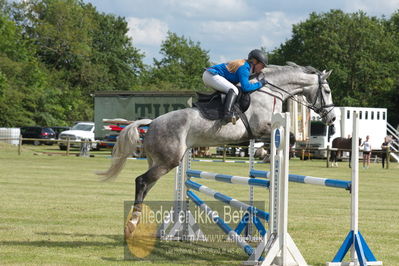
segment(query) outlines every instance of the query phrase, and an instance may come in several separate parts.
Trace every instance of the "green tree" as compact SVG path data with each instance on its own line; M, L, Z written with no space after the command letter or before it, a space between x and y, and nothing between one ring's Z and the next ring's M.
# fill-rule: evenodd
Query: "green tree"
M93 50L91 58L91 63L93 67L94 77L98 87L96 89L97 91L104 90L130 90L138 81L144 66L142 60L144 56L139 50L133 47L132 43L132 39L127 36L128 26L124 18L105 14L99 14L92 5L87 5L85 9L93 14L95 25L92 32L92 46Z
M394 40L397 47L399 47L399 9L395 12L394 12L389 20L388 19L386 25L388 32L389 30L394 37ZM394 124L399 124L399 117L397 114L397 110L399 110L399 74L397 71L395 85L396 89L395 90L396 92L393 100L395 104L395 108L394 110L396 115L393 116L392 120ZM396 69L399 69L399 60L396 60Z
M271 56L271 61L282 64L286 61L293 61L303 65L311 65L320 69L333 69L334 71L329 80L330 86L333 90L334 101L336 105L347 106L388 107L392 116L396 106L392 99L395 93L395 87L399 58L399 48L391 32L386 28L384 19L378 19L374 17L369 17L363 12L347 14L339 10L331 10L330 12L321 14L311 13L307 20L293 26L293 33L292 38L280 46L280 48L274 51Z
M166 40L162 43L160 52L164 57L160 60L154 59L154 67L150 70L150 74L147 73L147 83L154 84L161 90L163 89L194 90L203 90L202 73L204 68L210 65L208 52L202 49L199 42L196 43L190 39L188 39L183 36L179 37L177 34L169 32Z
M0 42L0 126L5 126L10 127L14 126L31 125L38 123L45 124L48 122L43 115L45 113L46 103L45 94L46 88L46 72L42 65L34 58L34 51L27 41L25 41L22 35L22 29L16 25L13 21L6 17L4 13L0 12Z
M86 4L79 0L34 0L14 4L13 17L16 22L23 27L26 40L31 42L35 49L37 58L46 66L51 89L47 95L51 98L51 112L59 122L70 122L78 120L93 120L93 100L90 94L96 91L107 90L123 90L130 89L138 78L142 64L142 54L132 46L131 39L126 36L128 30L126 21L122 18L100 13L90 4Z

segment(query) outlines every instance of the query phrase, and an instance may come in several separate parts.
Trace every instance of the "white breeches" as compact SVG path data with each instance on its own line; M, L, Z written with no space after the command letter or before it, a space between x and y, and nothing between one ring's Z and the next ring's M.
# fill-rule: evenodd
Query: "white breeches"
M219 75L214 75L208 72L209 71L204 71L203 76L203 81L205 85L223 93L227 94L230 89L233 89L237 96L239 92L237 87L233 84L223 77Z

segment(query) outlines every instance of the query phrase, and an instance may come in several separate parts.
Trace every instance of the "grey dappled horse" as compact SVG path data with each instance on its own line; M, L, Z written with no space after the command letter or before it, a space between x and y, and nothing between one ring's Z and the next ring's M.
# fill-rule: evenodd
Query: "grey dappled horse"
M131 220L127 222L125 229L125 237L132 236L140 217L141 211L141 205L148 192L158 179L177 166L188 148L204 146L211 146L243 142L248 140L248 133L241 119L236 125L226 124L221 121L211 121L203 118L197 108L187 108L167 113L152 120L146 119L135 121L124 129L121 133L114 148L112 164L108 170L97 174L105 176L105 181L114 178L120 173L129 155L134 151L139 141L138 126L150 124L143 143L145 152L147 156L149 168L147 172L137 177L135 181L136 188L134 206ZM267 85L251 94L251 104L245 113L255 138L270 136L271 128L271 119L273 112L282 113L282 104L286 99L295 95L304 95L308 106L315 110L322 117L322 121L328 125L335 121L331 91L326 80L331 72L321 72L311 67L302 67L292 63L285 66L276 66L270 65L259 75L258 79L264 78L276 86Z

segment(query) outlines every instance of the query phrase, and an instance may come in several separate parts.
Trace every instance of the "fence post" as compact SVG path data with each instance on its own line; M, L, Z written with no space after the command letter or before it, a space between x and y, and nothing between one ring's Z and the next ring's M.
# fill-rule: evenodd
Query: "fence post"
M19 136L18 151L18 155L20 156L21 155L22 145L22 135Z
M69 156L70 148L70 139L71 138L67 137L67 143L66 156Z
M328 169L330 167L329 163L330 159L330 148L328 144L327 146L327 153L326 158L327 160L326 165Z
M390 147L388 146L386 150L386 169L389 169L390 153Z
M88 156L87 155L87 144L86 139L82 138L84 139L81 139L80 150L79 156L84 157Z
M224 145L223 148L223 162L227 161L226 160L226 145Z

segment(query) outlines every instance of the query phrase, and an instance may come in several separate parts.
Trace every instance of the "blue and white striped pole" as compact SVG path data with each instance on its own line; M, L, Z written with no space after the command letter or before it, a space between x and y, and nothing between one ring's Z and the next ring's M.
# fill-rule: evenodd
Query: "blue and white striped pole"
M218 216L216 212L215 212L203 201L193 192L191 191L187 191L187 196L198 206L207 214L209 218L210 218L227 234L229 238L237 243L245 252L247 254L250 256L254 251L253 247L251 246L227 224L225 223L223 219Z
M305 176L303 175L289 174L289 181L292 182L303 183L308 184L325 186L329 187L342 188L348 190L352 189L351 188L351 181L340 180L323 178L319 177ZM250 176L254 177L263 178L270 178L270 171L252 170L250 172Z
M188 169L186 172L187 176L190 177L200 178L213 180L227 183L238 184L251 185L261 187L269 187L270 182L267 180L252 178L237 176L220 174L202 171L200 170L196 170Z
M251 161L253 162L246 160L229 160L213 159L194 159L191 161L198 162L210 162L227 163L246 163L251 164L249 163L258 164L265 164L265 162L261 161Z
M269 213L266 212L248 204L242 202L230 197L216 191L208 187L195 182L191 180L188 180L185 182L186 186L199 192L203 193L238 209L246 210L250 213L252 213L258 217L268 221L269 217Z

